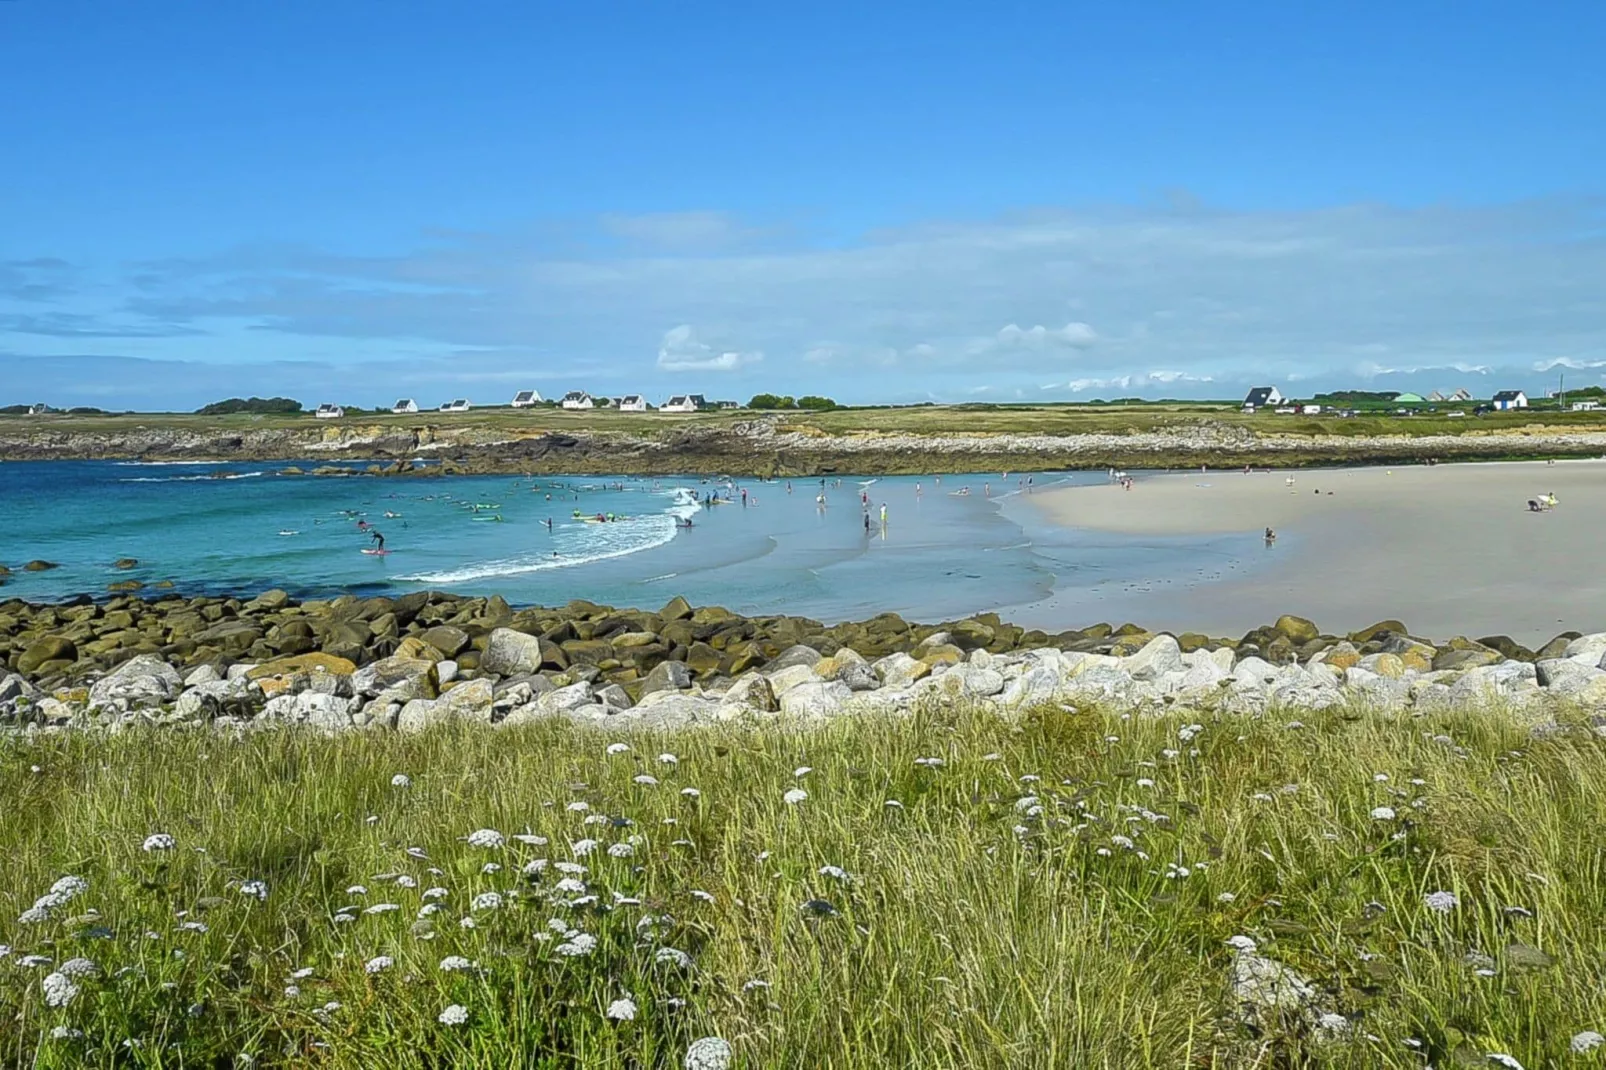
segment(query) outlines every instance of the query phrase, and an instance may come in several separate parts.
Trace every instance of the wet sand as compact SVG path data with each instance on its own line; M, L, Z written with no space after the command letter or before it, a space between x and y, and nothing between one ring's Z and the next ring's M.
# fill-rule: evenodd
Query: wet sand
M1034 495L1030 504L1055 524L1138 537L1214 537L1254 563L1213 581L1150 583L1136 576L1083 602L1075 614L1062 605L1055 614L1086 619L1089 611L1113 621L1132 620L1150 627L1236 635L1288 612L1310 618L1328 632L1352 630L1386 618L1400 619L1419 635L1437 638L1505 634L1529 645L1566 630L1606 631L1606 460L1469 464L1286 472L1211 471L1148 477L1127 491L1115 485L1054 490ZM1560 502L1552 512L1531 513L1526 502L1552 491ZM1262 533L1268 525L1279 534L1275 545L1265 546Z

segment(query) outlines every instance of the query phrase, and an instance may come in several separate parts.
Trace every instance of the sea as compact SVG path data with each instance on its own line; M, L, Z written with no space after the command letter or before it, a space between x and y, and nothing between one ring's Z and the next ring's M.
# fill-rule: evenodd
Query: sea
M942 621L991 610L1025 626L1057 630L1092 623L1103 600L1206 581L1254 566L1244 540L1113 535L1056 526L1032 506L1032 497L1051 489L1104 483L1104 472L773 480L594 476L313 477L276 475L286 464L48 461L0 463L0 563L12 567L0 598L57 601L80 595L107 597L110 584L137 579L149 593L250 595L274 587L302 598L401 593L419 589L502 596L515 605L560 605L575 598L654 610L676 595L750 615L786 613L832 622L893 611L913 620ZM60 564L47 572L19 572L33 558ZM367 555L377 528L389 553ZM139 563L128 570L113 565L127 557Z

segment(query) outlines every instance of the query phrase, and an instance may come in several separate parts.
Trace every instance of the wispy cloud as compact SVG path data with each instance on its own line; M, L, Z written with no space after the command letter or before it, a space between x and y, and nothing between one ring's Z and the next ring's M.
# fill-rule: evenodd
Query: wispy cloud
M807 232L716 212L603 217L588 224L512 228L501 234L435 234L404 255L368 256L291 247L258 247L133 267L115 300L95 307L67 302L74 269L42 260L0 263L0 302L62 299L57 319L0 303L0 345L46 357L78 338L130 338L145 357L202 352L156 330L252 333L255 351L292 357L315 342L333 367L369 359L376 347L426 353L430 368L477 373L528 370L542 390L568 388L575 375L608 375L630 390L684 389L695 374L741 374L761 390L832 393L849 401L963 397L971 388L1105 390L1225 393L1251 380L1328 387L1365 380L1434 387L1449 372L1537 387L1525 379L1557 365L1595 374L1606 364L1606 253L1601 199L1563 198L1493 206L1408 208L1362 205L1293 212L1222 211L1183 201L1152 209L1043 211L995 220L941 220L871 232L855 242L813 240ZM17 357L15 371L26 384L32 358ZM20 343L28 331L61 347Z

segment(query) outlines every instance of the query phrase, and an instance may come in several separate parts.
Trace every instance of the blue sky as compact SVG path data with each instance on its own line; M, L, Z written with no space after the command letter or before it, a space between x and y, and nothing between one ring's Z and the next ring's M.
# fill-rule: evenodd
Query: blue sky
M756 392L825 393L852 402L1236 395L1249 382L1281 382L1286 390L1505 388L1606 382L1606 6L1596 2L997 4L604 4L159 0L0 0L0 401L182 409L233 394L289 394L306 402L503 401L518 389L746 397Z

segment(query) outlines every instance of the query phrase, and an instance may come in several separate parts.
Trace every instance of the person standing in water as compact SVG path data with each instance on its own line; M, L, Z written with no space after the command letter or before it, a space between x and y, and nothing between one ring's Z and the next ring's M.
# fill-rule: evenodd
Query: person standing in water
M880 506L880 515L879 517L881 526L885 527L887 523L887 506L884 501Z

